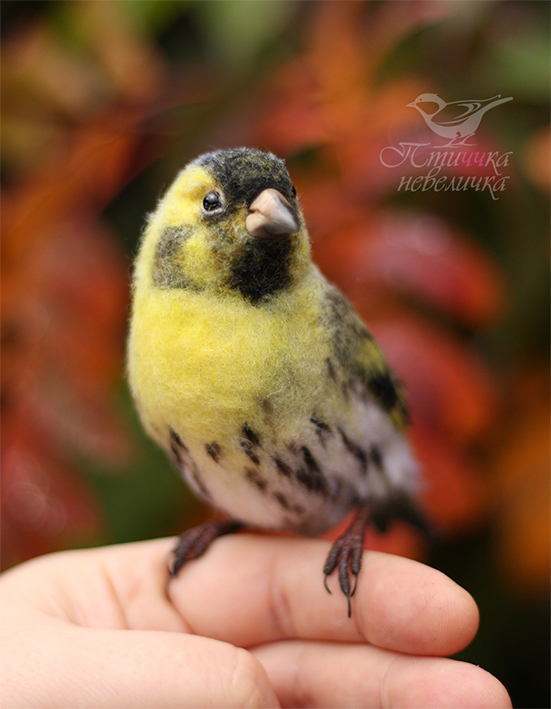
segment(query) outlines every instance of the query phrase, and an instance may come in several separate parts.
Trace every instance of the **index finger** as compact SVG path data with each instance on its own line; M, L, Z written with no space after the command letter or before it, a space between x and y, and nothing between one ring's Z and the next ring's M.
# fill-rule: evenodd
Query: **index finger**
M467 645L473 638L478 626L478 610L471 596L441 572L409 559L365 550L356 593L353 599L352 618L348 619L345 599L335 582L331 596L324 590L322 569L330 544L320 540L240 534L217 540L204 556L187 564L168 587L171 601L193 632L244 647L291 638L370 643L379 647L400 652L435 656L453 654Z

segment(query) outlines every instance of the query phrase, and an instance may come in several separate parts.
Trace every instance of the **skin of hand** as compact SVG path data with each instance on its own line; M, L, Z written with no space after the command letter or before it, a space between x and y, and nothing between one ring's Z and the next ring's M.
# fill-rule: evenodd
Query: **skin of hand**
M218 539L204 556L190 564L166 587L166 559L175 541L167 539L49 555L27 562L4 573L0 580L2 598L1 707L234 707L320 706L411 707L511 707L509 696L497 679L476 666L446 658L469 644L478 627L478 610L471 596L443 574L413 560L366 550L351 620L343 614L341 594L327 594L318 576L330 543L318 540L244 534Z

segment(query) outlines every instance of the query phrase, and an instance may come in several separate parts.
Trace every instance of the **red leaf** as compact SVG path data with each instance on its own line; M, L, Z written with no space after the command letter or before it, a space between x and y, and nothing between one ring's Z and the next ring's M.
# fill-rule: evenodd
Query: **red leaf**
M457 443L466 443L486 433L495 415L495 394L493 382L474 352L466 345L445 331L437 328L421 318L411 316L391 320L372 322L371 329L389 361L404 383L410 405L413 423L417 422L427 429Z
M479 325L495 317L502 302L502 285L496 268L480 247L436 217L425 214L403 213L382 214L379 221L373 228L374 234L366 243L364 275L370 279L409 293L472 326Z
M470 326L478 326L495 317L503 301L503 287L498 271L480 247L434 216L403 212L382 214L371 217L364 215L363 226L358 223L342 227L329 238L315 244L315 259L329 277L343 283L352 282L358 292L360 286L379 287L409 294L443 311L447 314Z

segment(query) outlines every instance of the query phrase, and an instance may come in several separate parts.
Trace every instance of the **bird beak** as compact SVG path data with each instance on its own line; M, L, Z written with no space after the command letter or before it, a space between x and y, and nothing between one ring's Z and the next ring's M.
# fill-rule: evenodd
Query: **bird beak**
M252 203L249 208L249 213L245 221L246 230L251 236L264 238L274 236L289 235L297 231L300 226L297 214L293 208L280 192L272 188L268 188L261 192Z

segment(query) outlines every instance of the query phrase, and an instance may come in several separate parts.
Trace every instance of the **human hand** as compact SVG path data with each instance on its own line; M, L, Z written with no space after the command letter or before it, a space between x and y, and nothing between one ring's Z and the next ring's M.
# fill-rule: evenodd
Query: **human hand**
M402 557L366 551L350 620L341 594L325 592L320 573L329 543L316 540L241 534L218 539L203 557L188 564L170 584L166 597L166 560L175 540L168 539L50 555L23 564L2 575L2 707L67 707L274 707L279 706L466 707L511 707L504 687L483 669L443 657L462 649L474 637L478 622L478 609L469 594L436 570Z

